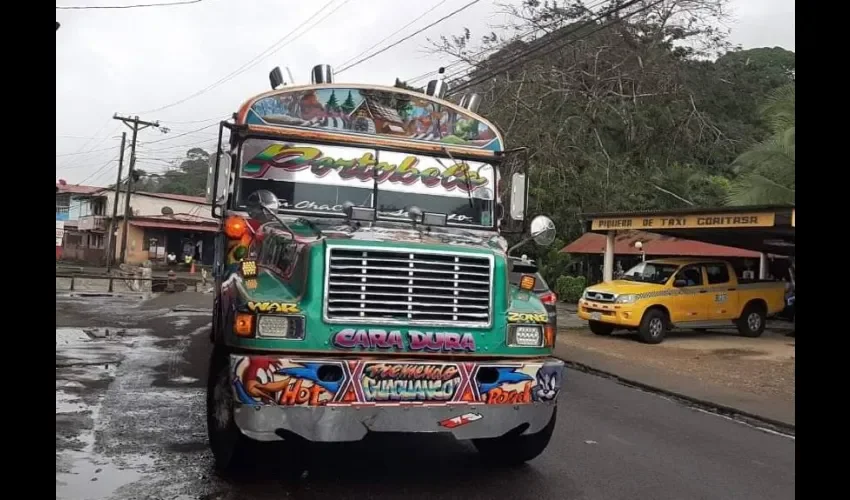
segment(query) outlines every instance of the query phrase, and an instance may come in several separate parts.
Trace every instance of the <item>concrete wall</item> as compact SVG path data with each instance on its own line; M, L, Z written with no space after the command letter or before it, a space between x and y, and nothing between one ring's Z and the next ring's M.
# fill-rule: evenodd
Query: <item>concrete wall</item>
M149 255L148 250L143 250L144 229L132 225L128 225L127 254L126 264L137 265L149 259ZM123 223L118 228L116 240L115 257L120 260L121 250L121 244L123 236ZM131 201L134 199L131 196Z

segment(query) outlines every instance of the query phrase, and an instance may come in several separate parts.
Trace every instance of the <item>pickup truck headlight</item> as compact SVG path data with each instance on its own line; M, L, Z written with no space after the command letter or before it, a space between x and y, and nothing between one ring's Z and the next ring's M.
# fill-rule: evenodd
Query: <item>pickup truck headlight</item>
M617 297L616 302L616 303L621 304L631 304L635 302L636 300L636 295L634 294L625 294Z

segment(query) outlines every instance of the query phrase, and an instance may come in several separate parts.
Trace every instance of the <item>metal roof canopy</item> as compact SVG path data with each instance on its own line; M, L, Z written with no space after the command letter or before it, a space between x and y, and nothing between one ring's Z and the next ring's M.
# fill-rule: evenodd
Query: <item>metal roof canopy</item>
M581 215L587 232L605 233L611 231L638 230L674 236L681 238L779 255L795 256L795 207L787 205L762 205L756 206L688 209L657 211L619 212L603 213L589 213Z

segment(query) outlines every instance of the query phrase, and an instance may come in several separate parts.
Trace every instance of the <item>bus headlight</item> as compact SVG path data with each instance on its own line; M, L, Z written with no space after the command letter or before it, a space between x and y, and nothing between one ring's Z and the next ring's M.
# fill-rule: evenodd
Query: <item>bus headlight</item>
M286 339L289 340L302 340L304 337L304 330L303 317L299 316L269 315L260 315L257 322L257 331L258 337Z
M508 344L517 347L543 347L543 328L539 325L511 325L509 328L509 335Z

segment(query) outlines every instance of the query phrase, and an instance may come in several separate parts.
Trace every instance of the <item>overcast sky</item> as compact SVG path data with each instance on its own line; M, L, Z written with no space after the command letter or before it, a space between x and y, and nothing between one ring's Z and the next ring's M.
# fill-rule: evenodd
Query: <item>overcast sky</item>
M309 83L310 67L324 62L339 69L342 64L435 6L431 12L372 51L409 34L465 5L470 0L425 0L405 2L398 0L205 0L195 4L167 7L123 9L56 10L56 20L63 24L56 34L56 119L57 177L76 184L105 185L115 181L120 133L128 128L112 118L113 114L138 114L142 120L157 121L171 130L167 135L150 128L139 133L138 167L150 171L160 171L194 145L209 149L214 145L217 121L233 112L250 96L268 90L268 71L277 65L290 68L297 83ZM483 0L415 37L336 77L338 82L346 81L392 85L396 77L408 79L433 70L447 62L426 52L427 38L457 33L469 26L475 39L506 20L494 3L520 3L503 0ZM746 48L774 46L795 50L795 0L731 0L731 41ZM56 6L124 5L176 1L168 0L57 0ZM278 42L295 29L293 36ZM232 74L253 59L251 64ZM329 2L328 8L315 13Z

